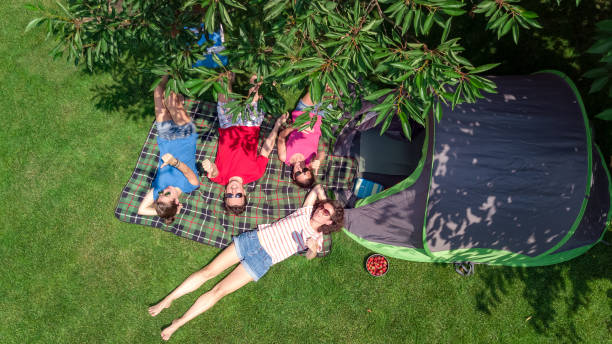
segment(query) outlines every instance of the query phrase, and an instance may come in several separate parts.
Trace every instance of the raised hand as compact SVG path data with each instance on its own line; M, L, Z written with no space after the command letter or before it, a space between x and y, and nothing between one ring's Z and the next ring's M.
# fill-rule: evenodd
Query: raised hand
M287 112L285 113L276 119L275 126L279 126L286 123L289 116L289 113Z

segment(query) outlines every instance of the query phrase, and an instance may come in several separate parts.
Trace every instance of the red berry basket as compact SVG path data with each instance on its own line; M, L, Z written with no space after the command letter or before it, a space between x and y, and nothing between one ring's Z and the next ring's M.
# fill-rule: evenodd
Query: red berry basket
M366 260L365 266L367 271L373 276L377 277L385 275L387 272L389 267L389 263L386 257L380 254L371 254Z

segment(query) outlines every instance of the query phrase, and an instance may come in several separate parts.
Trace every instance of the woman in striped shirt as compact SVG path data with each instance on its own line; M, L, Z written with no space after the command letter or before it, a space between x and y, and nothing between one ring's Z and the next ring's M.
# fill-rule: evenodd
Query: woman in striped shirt
M344 214L343 209L339 202L326 199L325 193L321 185L316 185L309 193L305 199L303 207L286 217L272 224L260 225L257 230L245 232L235 237L233 243L225 249L207 266L191 275L173 291L157 304L149 308L149 314L154 317L164 309L169 307L174 300L199 288L202 284L218 275L231 266L238 264L232 272L209 291L198 298L188 311L181 317L173 321L171 325L165 328L161 333L162 339L168 340L175 331L190 320L212 307L217 301L252 281L256 281L264 275L271 266L301 251L306 251L306 257L312 260L322 249L323 235L336 231L343 227Z

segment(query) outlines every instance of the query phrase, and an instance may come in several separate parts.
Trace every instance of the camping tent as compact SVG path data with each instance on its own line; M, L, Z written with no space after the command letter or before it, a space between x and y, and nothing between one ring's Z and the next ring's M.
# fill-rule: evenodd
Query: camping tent
M364 112L364 121L341 132L335 147L336 154L350 154L358 158L361 177L386 185L384 191L359 200L345 212L346 233L358 242L374 251L398 258L421 262L474 262L515 266L534 266L554 264L571 259L583 253L602 239L611 215L611 190L610 177L601 154L593 141L582 101L573 83L559 72L544 72L527 76L509 76L491 77L498 87L498 94L489 94L474 104L458 104L453 111L447 106L439 123L430 114L425 129L413 125L413 141L402 138L398 123L393 124L386 135L378 136L379 128L373 128L377 113Z

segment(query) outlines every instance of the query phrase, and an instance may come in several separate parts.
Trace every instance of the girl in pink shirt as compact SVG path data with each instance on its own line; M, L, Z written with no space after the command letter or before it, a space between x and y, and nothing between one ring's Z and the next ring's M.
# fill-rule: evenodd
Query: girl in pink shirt
M313 128L300 131L293 127L289 127L280 132L278 136L277 143L278 156L280 160L292 167L291 177L294 182L301 187L308 188L315 184L315 176L325 155L323 151L317 152L321 135L321 119L325 112L316 108L316 112L310 112L310 118L316 117L316 121ZM292 120L295 121L298 117L304 113L303 108L315 106L308 91L305 95L299 102L292 114Z

